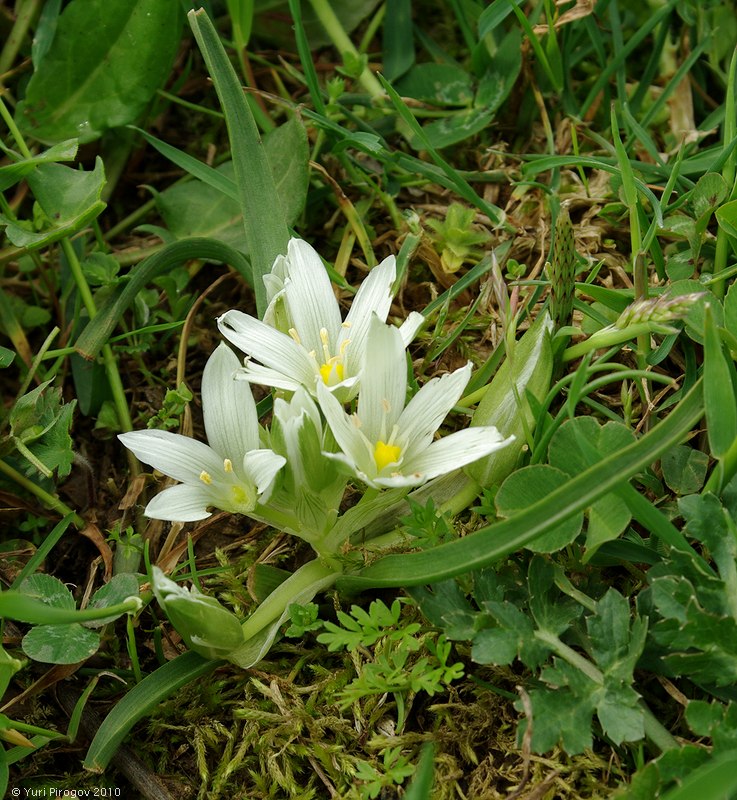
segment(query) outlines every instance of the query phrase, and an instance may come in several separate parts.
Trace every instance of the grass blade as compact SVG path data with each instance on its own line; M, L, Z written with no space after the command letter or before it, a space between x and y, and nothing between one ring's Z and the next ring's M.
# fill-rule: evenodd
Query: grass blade
M270 167L259 132L235 72L227 57L217 32L203 9L189 12L188 17L197 42L202 52L224 112L230 141L239 200L241 205L252 267L253 284L258 312L261 317L266 309L266 291L261 277L270 271L277 254L286 253L289 233Z

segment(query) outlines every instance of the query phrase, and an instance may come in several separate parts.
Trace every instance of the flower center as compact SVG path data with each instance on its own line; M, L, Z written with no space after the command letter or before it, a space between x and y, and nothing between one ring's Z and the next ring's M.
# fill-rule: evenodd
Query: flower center
M332 386L343 381L345 376L344 369L344 355L347 347L350 343L350 339L345 340L341 343L339 355L331 356L329 338L327 329L323 328L320 331L320 337L323 351L322 358L323 363L319 367L319 373L324 383L328 386Z
M397 445L387 444L380 440L376 442L374 450L374 457L378 470L381 471L390 464L398 462L401 455L401 447Z

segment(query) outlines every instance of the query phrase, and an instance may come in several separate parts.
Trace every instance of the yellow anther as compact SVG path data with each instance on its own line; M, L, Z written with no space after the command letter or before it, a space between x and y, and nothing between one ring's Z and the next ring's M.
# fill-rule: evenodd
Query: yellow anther
M345 321L341 323L341 327L348 329L352 327L352 323L349 321Z
M226 458L227 459L224 459L223 467L225 472L228 473L232 473L233 471L233 467L232 462L230 459Z
M380 440L376 442L374 453L374 457L378 470L381 471L390 464L398 462L401 455L401 448L397 445L387 444Z
M343 364L339 362L336 358L331 358L324 364L319 367L320 374L323 381L326 385L333 385L342 381L344 376L344 369Z
M298 333L296 329L292 327L293 328L289 328L288 333L293 340L294 340L296 344L301 345L302 343Z
M211 475L206 471L204 470L200 473L199 478L200 480L207 485L211 485L213 481Z

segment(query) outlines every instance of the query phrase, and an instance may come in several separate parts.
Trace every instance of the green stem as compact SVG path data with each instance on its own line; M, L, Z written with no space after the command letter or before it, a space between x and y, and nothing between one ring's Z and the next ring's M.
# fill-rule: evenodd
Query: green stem
M334 566L325 563L318 558L302 566L281 584L257 607L253 613L242 625L244 640L247 641L258 634L271 623L280 618L284 611L294 602L296 597L312 586L316 586L316 592L331 585L340 573L336 571Z
M328 0L310 0L313 9L333 44L342 55L348 53L358 61L361 56L346 33ZM374 98L381 98L385 94L380 83L366 66L358 79L364 89Z
M6 106L0 96L0 115L7 126L11 134L17 145L18 149L25 159L32 158L32 154L25 142L20 132Z
M101 351L106 372L113 396L114 403L121 428L125 431L130 431L133 427L118 366L110 344L106 342ZM81 298L91 320L97 315L97 309L89 286L84 275L81 265L72 245L68 238L63 238L61 242L61 247L71 271ZM140 467L136 458L128 450L128 459L132 474L137 475L140 471Z
M72 515L72 522L79 529L86 527L86 523L84 519L65 504L57 497L49 493L5 462L0 459L0 471L16 483L35 496L45 505L63 516Z
M27 0L18 4L18 12L11 32L7 39L0 55L0 75L6 73L11 67L16 58L21 45L33 18L39 8L40 0Z

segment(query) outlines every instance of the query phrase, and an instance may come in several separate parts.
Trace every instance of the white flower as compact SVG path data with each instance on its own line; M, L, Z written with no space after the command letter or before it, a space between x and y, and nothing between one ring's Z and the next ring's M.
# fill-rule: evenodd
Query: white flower
M118 437L140 460L182 483L162 491L148 503L144 513L151 518L184 522L200 520L210 516L208 506L233 513L250 514L259 503L267 502L277 473L285 463L285 459L269 450L259 449L259 428L255 404L248 384L233 378L240 366L238 357L222 343L209 358L202 378L202 401L205 427L209 445L175 433L156 430L136 431L122 434Z
M374 317L369 330L364 369L356 414L349 415L323 384L317 386L318 400L336 441L342 452L324 454L342 463L347 470L373 488L415 486L464 466L509 444L515 437L504 439L495 427L476 427L460 431L434 441L434 434L463 393L471 374L471 364L439 378L434 378L421 388L405 407L407 384L407 367L403 344L399 331Z
M250 357L240 377L249 381L292 391L302 384L315 397L317 384L328 386L343 403L357 394L370 319L375 314L384 322L389 312L392 299L391 289L396 277L395 257L391 256L372 269L354 297L349 313L344 322L328 275L316 251L306 242L294 238L289 241L287 256L277 257L270 275L264 277L270 302L263 322L237 310L229 310L217 320L220 331L233 344ZM413 311L399 330L405 347L412 340L423 320L423 316Z

